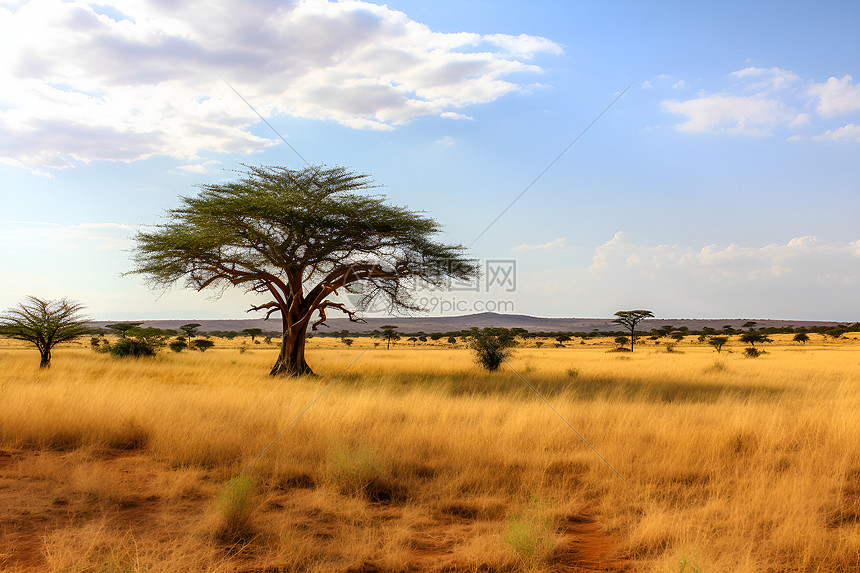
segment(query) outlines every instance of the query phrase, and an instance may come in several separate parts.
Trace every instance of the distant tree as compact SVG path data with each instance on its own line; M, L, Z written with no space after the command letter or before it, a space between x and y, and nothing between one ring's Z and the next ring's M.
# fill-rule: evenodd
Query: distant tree
M413 347L416 346L418 339L419 338L412 336L414 337L409 337L408 340L409 341L413 342Z
M214 346L214 342L210 340L204 339L198 339L193 341L190 346L193 348L202 352L213 347Z
M708 344L714 347L719 355L720 351L721 353L721 349L728 341L728 336L711 336L708 340Z
M512 349L516 344L515 338L508 329L491 327L480 329L476 327L471 329L469 346L475 352L477 360L485 369L491 372L497 370L501 364L510 354Z
M157 351L155 346L149 343L144 339L133 338L128 336L118 341L110 347L110 353L115 357L121 358L130 357L154 357Z
M452 336L450 336L447 338L447 342L451 344L455 344L457 342L456 337Z
M563 346L565 342L572 340L572 339L569 335L565 334L560 334L555 337L555 339L558 343L559 346Z
M256 341L256 338L263 335L263 330L260 328L249 328L248 329L244 329L240 332L246 335L251 338L252 342Z
M766 335L759 332L752 331L741 334L740 339L744 344L749 344L751 348L754 348L756 343L768 343L773 341L766 336Z
M443 336L443 334L441 333L432 333L430 336L431 340L436 341L440 340Z
M802 332L798 332L793 338L793 340L802 344L804 344L809 341L809 337L806 333Z
M339 293L356 294L358 311L383 300L393 309L421 310L413 296L421 286L443 286L451 279L466 281L476 278L480 265L464 256L465 248L436 241L442 227L419 212L386 203L385 198L368 192L376 187L368 176L340 167L312 165L296 170L280 167L248 167L237 181L205 183L198 194L181 198L180 207L168 211L168 222L137 234L133 273L145 275L153 286L169 287L179 282L197 290L235 286L271 296L271 300L250 309L281 316L282 348L269 374L295 376L313 373L305 359L306 331L325 323L327 310L336 308L358 322L357 312L329 298ZM317 312L320 318L310 324Z
M755 327L758 323L754 321L750 321L745 323L742 325L742 328L746 328L751 332L753 331Z
M636 337L635 334L635 328L638 323L647 318L653 317L652 311L648 310L630 310L628 311L619 311L614 314L619 318L614 319L613 322L621 325L630 330L630 336L631 352L632 352Z
M111 324L104 326L107 328L115 331L119 333L120 338L125 338L128 331L135 328L141 326L144 322L118 322L120 323Z
M57 300L44 299L29 295L25 300L17 306L6 310L0 317L0 336L24 341L34 344L40 352L40 368L50 368L53 347L60 343L72 341L91 332L86 326L89 318L81 313L84 308L83 304L64 298Z
M427 342L427 336L423 336L423 335L418 337L418 340L422 342Z
M539 340L535 342L535 346L538 348L541 348L544 344L544 342Z
M392 341L396 341L400 339L400 335L395 332L398 326L394 325L385 325L380 328L382 328L382 334L383 338L387 341L387 349L391 350L390 348Z
M621 347L623 347L627 344L628 340L628 337L624 336L616 336L614 340L616 344L617 344Z
M185 333L189 346L192 347L193 343L193 338L196 333L196 330L202 325L198 323L190 323L188 324L182 325L178 328Z
M354 339L346 338L341 338L341 342L347 346L348 347L352 345L354 341L352 340Z
M149 357L154 356L161 347L165 346L168 335L165 331L154 327L150 327L144 328L137 327L125 330L123 337L108 349L113 356L121 358L128 357Z
M227 339L228 340L232 340L237 337L239 333L235 331L228 331L223 333L223 337Z
M659 332L660 336L664 337L668 337L675 328L673 325L664 325L656 331Z
M154 348L158 348L165 345L166 341L169 337L169 334L164 330L154 327L141 328L140 326L132 329L127 330L125 334L127 339L130 337L138 340L142 340L149 344Z
M178 353L188 347L187 343L183 340L173 340L168 344L168 348L172 351Z
M683 341L684 337L685 339L685 334L682 332L675 332L670 335L670 339L671 338L679 342Z

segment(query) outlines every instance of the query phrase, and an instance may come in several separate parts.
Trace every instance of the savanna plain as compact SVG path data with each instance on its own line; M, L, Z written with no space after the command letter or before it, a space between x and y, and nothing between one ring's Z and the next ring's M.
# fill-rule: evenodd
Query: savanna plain
M116 359L76 343L55 350L52 368L39 372L37 351L6 340L0 346L0 570L12 572L188 572L602 571L659 572L860 571L860 340L813 337L805 346L778 334L760 358L747 358L739 341L732 340L719 352L690 338L672 348L643 343L632 353L613 352L610 338L537 348L529 341L497 373L485 373L463 345L400 342L390 350L359 337L351 347L318 337L309 342L307 358L318 376L287 380L266 375L278 352L272 344L246 348L219 338L208 352L162 352L152 359Z

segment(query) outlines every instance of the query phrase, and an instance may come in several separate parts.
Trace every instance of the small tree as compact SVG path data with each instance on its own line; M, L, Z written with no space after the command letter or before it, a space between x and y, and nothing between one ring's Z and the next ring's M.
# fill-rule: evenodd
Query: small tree
M118 323L106 325L106 328L113 330L119 333L121 339L125 338L128 331L139 327L144 322L120 322Z
M204 339L197 339L191 344L191 348L193 348L202 352L213 347L214 346L214 342L210 340Z
M172 351L178 353L188 347L187 343L183 340L173 340L168 344L168 348Z
M560 334L555 337L559 347L565 346L564 345L564 343L569 341L573 339L569 335L565 334Z
M58 344L74 340L89 333L89 329L85 325L89 318L81 314L84 305L65 298L57 300L42 299L34 296L28 296L24 302L0 315L0 336L21 340L34 344L41 354L40 368L50 368L52 348Z
M752 331L741 334L740 339L744 344L749 344L751 348L754 348L756 343L768 343L773 341L765 335L759 332Z
M450 336L447 338L447 342L453 345L454 344L457 342L456 337L452 336Z
M793 338L793 340L802 344L804 344L809 341L809 337L806 333L802 332L798 332Z
M411 337L410 337L406 340L413 342L413 347L415 347L419 338L413 336Z
M400 335L394 331L399 327L395 325L385 325L380 328L382 328L382 334L383 338L387 340L387 349L391 350L390 349L392 341L396 341L400 339Z
M186 334L187 341L190 347L192 347L193 339L197 329L201 326L201 324L195 323L191 323L182 325L178 328Z
M726 344L728 340L728 336L711 336L708 340L708 344L714 347L719 355L721 352L721 348Z
M628 338L625 336L616 336L614 340L617 345L618 343L619 347L620 348L624 348L628 341Z
M476 354L477 361L487 370L491 372L497 370L501 364L510 354L512 349L516 344L515 338L508 329L491 327L480 329L475 327L471 329L469 346Z
M262 328L247 328L249 329L244 329L240 332L250 337L253 343L258 336L262 336L263 332Z
M342 338L341 340L343 344L347 346L348 347L352 345L354 341L352 340L354 339L346 338Z
M632 352L636 337L635 334L635 328L638 323L647 318L654 316L651 310L631 310L627 311L619 311L614 314L619 318L613 320L613 322L624 326L630 330L630 336L631 352Z

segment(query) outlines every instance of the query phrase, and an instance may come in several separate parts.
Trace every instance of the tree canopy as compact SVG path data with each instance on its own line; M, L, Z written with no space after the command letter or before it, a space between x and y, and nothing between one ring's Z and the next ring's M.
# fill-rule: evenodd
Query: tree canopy
M651 310L629 310L627 311L619 311L614 314L619 318L614 319L613 322L621 325L630 330L631 335L630 337L631 351L632 353L635 340L635 328L637 324L646 318L649 318L654 316Z
M312 373L304 358L306 330L316 311L319 315L312 328L326 323L326 309L338 309L357 322L356 312L366 308L379 297L387 302L390 310L420 310L411 295L422 285L444 287L450 279L469 280L478 274L477 262L465 257L463 246L444 244L433 239L442 230L436 221L406 208L388 204L383 196L367 193L375 186L369 176L338 167L318 165L295 170L284 167L248 167L235 182L200 185L199 195L180 198L182 205L167 212L167 222L137 235L133 257L136 267L131 273L144 275L153 287L168 287L178 283L197 290L212 288L219 292L232 285L254 293L268 294L272 300L250 308L266 311L266 319L277 312L281 314L283 334L281 353L271 373L293 375ZM355 310L329 297L354 293Z
M89 318L80 313L85 307L80 303L64 298L57 300L44 299L29 295L24 302L0 315L0 335L32 343L37 347L41 355L40 368L50 367L53 346L73 340L90 332L90 329L85 326Z

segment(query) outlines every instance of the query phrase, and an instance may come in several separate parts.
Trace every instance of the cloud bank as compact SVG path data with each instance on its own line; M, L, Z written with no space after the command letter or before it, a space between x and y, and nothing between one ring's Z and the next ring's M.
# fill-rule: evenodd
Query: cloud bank
M177 3L148 0L90 3L79 0L30 0L12 8L0 6L0 81L5 88L0 96L0 161L36 170L60 169L95 160L132 161L161 154L193 162L201 151L250 154L274 142L248 132L259 119L224 82L228 82L266 118L278 114L334 122L357 129L387 130L424 115L463 119L462 108L491 101L522 88L513 74L542 72L532 61L538 54L561 54L560 46L539 36L437 32L397 11L361 1L333 2L322 0L240 2L229 0L215 4L199 0Z
M821 133L822 126L826 120L838 121L840 117L860 112L860 84L855 83L849 74L840 79L832 77L821 83L803 79L793 72L777 68L749 67L729 74L737 82L717 93L700 93L694 98L665 100L660 104L664 111L685 116L686 120L674 126L679 130L690 133L704 133L764 137L771 136L785 129L793 134L786 137L790 140L837 141L860 142L855 123L837 125ZM808 128L819 129L818 133L804 134L797 131ZM813 108L816 114L810 113Z
M700 248L678 245L638 245L619 231L614 237L595 249L590 266L584 267L568 267L522 276L524 300L574 301L568 312L579 316L592 314L600 308L606 316L621 308L647 308L664 317L744 317L860 321L855 295L860 285L860 240L849 242L828 242L809 236L794 238L786 243L761 246L711 245ZM558 316L560 308L556 307L536 311Z

